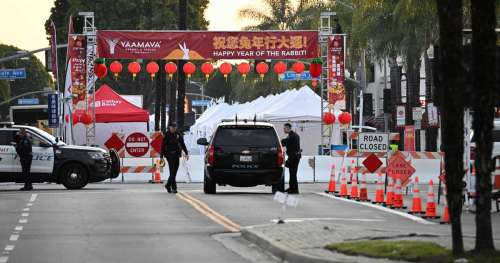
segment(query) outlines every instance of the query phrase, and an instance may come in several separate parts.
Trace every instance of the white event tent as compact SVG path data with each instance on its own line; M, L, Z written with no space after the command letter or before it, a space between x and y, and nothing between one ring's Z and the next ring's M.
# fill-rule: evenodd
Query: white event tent
M225 103L214 104L205 111L191 128L189 135L186 133L188 147L192 149L196 149L196 139L203 137L210 137L219 123L224 119L234 119L236 116L240 120L244 119L253 120L255 116L260 120L265 120L274 124L279 135L283 138L282 125L287 122L290 122L301 137L301 145L305 154L309 155L313 155L317 153L317 147L320 143L321 115L321 98L312 90L307 85L297 90L288 90L282 93L258 98L253 101L241 104L237 103L232 105Z

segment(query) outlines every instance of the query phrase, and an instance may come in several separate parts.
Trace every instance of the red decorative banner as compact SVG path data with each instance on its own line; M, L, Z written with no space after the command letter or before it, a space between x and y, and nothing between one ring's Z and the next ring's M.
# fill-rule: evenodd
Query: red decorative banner
M207 31L190 31L186 32L172 31L152 31L146 32L132 31L98 30L97 35L97 41L98 57L117 59L124 58L137 59L199 60L216 59L301 59L318 57L318 31L271 31L251 32L237 31L229 32Z
M415 126L411 125L406 125L404 131L404 150L407 151L415 151L415 137L416 135L415 130Z
M84 103L86 95L86 39L84 35L70 35L68 38L68 53L69 59L68 61L71 72L71 92L73 96L73 108L75 109L82 108L79 102L83 102Z
M345 64L344 45L345 35L334 35L329 37L328 48L328 92L328 102L333 105L337 108L341 109L345 109L345 89L344 85L345 79Z

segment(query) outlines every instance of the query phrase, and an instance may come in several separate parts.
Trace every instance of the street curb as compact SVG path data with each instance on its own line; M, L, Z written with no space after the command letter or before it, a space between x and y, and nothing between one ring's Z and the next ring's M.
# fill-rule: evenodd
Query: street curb
M263 249L268 251L281 260L293 263L295 262L306 263L343 263L340 261L329 260L309 255L291 250L273 240L269 239L262 235L252 230L252 227L246 227L241 229L241 236L251 242L257 245Z

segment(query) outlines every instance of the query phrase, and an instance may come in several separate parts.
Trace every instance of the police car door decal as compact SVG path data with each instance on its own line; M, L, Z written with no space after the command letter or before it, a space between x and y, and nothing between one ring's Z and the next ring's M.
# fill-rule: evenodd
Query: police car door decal
M15 147L11 145L0 145L0 173L9 173L16 172L15 166L14 163L14 157L17 155L15 151Z
M50 146L48 147L44 147L40 146L40 142L42 141L39 137L32 135L32 140L33 144L32 146L33 156L31 169L31 173L52 173L54 165L54 148Z

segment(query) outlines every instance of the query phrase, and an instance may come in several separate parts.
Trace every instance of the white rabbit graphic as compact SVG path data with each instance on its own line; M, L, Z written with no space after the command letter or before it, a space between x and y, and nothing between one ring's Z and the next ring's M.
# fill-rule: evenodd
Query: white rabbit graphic
M187 47L185 42L182 43L184 44L179 44L179 46L183 53L183 58L181 59L185 60L189 60L189 51L190 51Z

